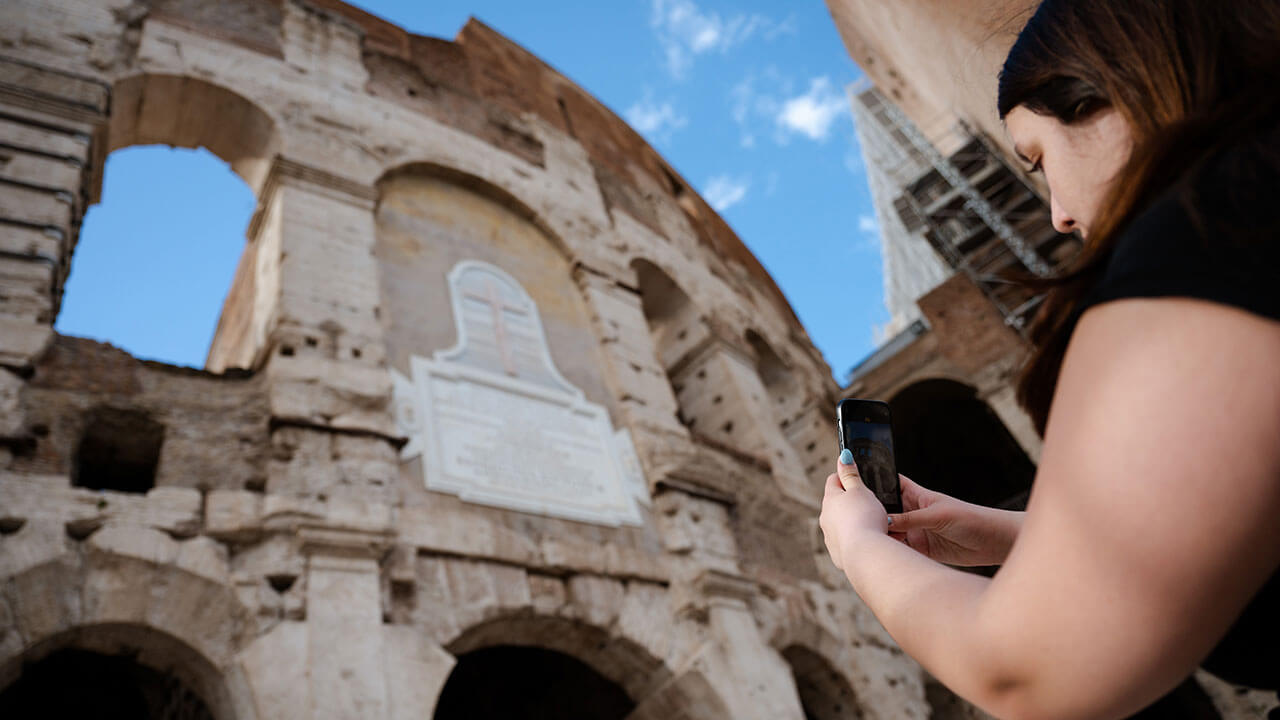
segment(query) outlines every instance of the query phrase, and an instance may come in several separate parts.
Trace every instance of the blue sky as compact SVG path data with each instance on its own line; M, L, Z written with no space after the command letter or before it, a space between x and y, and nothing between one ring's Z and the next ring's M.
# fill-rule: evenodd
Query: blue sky
M416 33L452 38L471 15L477 17L550 63L631 123L722 214L775 278L838 379L873 348L874 327L885 323L878 233L844 88L862 75L847 55L823 3L729 2L718 0L630 0L534 3L514 0L365 0L354 4ZM103 339L139 357L201 367L240 253L254 200L248 188L209 152L141 146L115 152L107 160L102 203L88 210L56 328L62 333Z

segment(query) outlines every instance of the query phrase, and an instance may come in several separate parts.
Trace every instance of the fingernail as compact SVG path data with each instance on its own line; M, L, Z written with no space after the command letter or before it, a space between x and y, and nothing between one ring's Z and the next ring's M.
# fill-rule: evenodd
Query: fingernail
M893 517L891 516L887 516L887 524L892 526L893 522Z
M853 456L850 450L846 448L841 453L839 457L840 463L847 465L852 464L853 460Z

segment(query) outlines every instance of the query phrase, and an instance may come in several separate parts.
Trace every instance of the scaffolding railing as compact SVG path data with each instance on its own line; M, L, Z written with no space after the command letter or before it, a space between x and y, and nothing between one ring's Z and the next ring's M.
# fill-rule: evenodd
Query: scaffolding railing
M1016 266L1042 277L1052 274L1055 264L1046 261L1040 250L1060 248L1060 235L1053 231L1044 202L979 135L960 123L953 130L959 149L948 156L942 154L903 112L865 80L849 89L862 131L874 136L884 172L899 186L902 193L893 203L905 226L919 232L952 268L967 274L1004 316L1005 322L1021 331L1043 298L1002 277L1000 273Z

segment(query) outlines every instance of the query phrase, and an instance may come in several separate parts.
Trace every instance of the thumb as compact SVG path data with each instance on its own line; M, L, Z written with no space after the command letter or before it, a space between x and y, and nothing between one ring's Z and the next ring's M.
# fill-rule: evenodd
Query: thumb
M862 483L858 469L854 461L852 453L849 449L844 449L840 454L837 465L837 473L842 487L847 491L851 490Z
M890 530L894 533L903 533L910 530L935 529L939 524L940 517L936 506L927 507L903 513L893 513L888 516Z

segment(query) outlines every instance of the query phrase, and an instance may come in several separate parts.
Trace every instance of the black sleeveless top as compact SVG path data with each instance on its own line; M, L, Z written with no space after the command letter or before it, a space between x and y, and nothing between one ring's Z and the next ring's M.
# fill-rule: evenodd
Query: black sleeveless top
M1219 154L1141 213L1118 239L1093 288L1085 295L1071 320L1073 324L1088 307L1111 300L1132 297L1189 297L1217 302L1280 321L1280 157L1280 129L1272 129ZM1280 567L1253 599L1203 664L1203 668L1229 682L1264 689L1280 690Z

